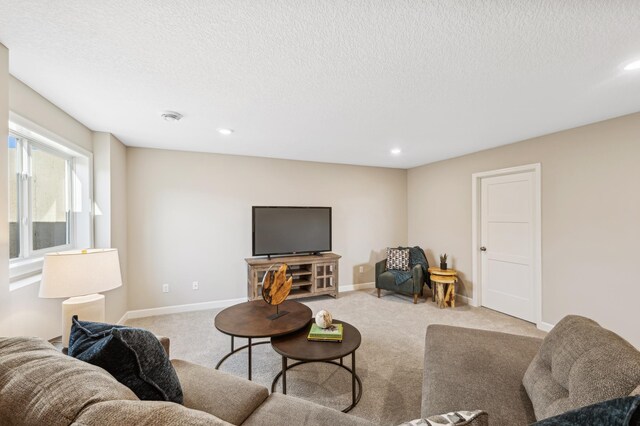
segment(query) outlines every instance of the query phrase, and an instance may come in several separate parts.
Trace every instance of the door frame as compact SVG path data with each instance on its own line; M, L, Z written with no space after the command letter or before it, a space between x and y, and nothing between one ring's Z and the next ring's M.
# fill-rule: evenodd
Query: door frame
M472 263L472 279L473 287L471 305L477 307L482 306L482 276L479 245L481 234L481 205L481 184L483 178L495 177L526 172L533 172L533 190L534 194L533 219L534 233L533 231L534 245L532 264L533 268L534 303L535 321L539 328L542 324L542 233L541 220L542 216L541 193L541 163L535 163L513 167L476 173L471 175L472 191L472 241L471 245Z

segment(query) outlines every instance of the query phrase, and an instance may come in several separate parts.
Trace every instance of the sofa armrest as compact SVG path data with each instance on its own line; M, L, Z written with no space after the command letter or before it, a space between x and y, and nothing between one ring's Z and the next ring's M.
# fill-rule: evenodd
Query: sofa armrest
M375 263L375 279L376 283L378 282L378 278L382 273L386 271L386 266L387 258Z
M178 376L183 392L185 407L206 412L235 425L241 425L253 411L265 401L268 396L267 388L245 379L228 374L217 370L174 358L172 362Z
M170 340L169 338L164 336L160 336L156 335L156 337L160 342L167 355L167 357L170 357Z

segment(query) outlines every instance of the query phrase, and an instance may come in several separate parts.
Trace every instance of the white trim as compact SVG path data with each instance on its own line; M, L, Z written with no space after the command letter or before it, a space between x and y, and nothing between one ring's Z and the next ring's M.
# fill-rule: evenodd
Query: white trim
M543 331L549 332L550 330L554 328L555 325L553 324L541 321L537 323L537 328Z
M32 275L9 283L9 291L12 292L31 285L37 284L39 285L41 280L42 274L38 273L39 274Z
M12 111L9 111L9 128L11 132L29 141L29 147L35 144L38 148L62 158L68 162L69 198L74 204L69 206L70 214L68 218L70 237L68 244L27 252L22 258L10 259L9 272L11 284L10 289L14 290L38 282L31 277L24 278L22 277L34 273L41 273L44 255L49 252L69 250L80 246L84 248L93 247L93 153L69 140L52 132L32 121ZM78 179L87 186L86 198L82 197L82 193L76 194L75 184ZM79 215L86 216L87 228L80 230L78 219ZM20 233L28 240L32 234L32 218L28 216L29 232ZM77 170L78 161L86 164L86 173L79 174ZM74 210L74 205L88 205L86 211L79 212ZM21 248L32 247L32 244L21 241ZM26 172L30 175L31 171L27 168ZM30 204L25 200L24 205Z
M118 320L116 324L120 325L124 325L125 323L129 318L129 312L125 312L122 317Z
M538 327L545 327L549 324L542 322L542 227L541 223L542 209L541 186L541 163L525 165L489 171L473 173L471 177L472 191L472 241L471 245L472 263L472 276L473 290L471 306L482 306L479 253L480 225L480 186L483 178L527 172L533 172L534 193L535 201L533 224L534 224L534 259L533 263L534 273L533 285L534 285L536 323Z
M456 294L456 298L465 304L472 306L476 306L472 304L473 300L469 297L464 295L458 294Z
M370 282L366 283L359 283L351 285L340 285L339 288L339 292L345 292L362 290L375 288L375 282Z
M241 298L206 302L189 304L168 306L155 308L136 310L126 312L124 316L125 320L139 318L161 315L180 313L212 309L227 307L248 301L246 297Z

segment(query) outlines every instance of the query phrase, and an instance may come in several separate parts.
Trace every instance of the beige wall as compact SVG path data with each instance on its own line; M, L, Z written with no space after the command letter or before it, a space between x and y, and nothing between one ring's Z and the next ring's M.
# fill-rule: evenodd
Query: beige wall
M127 233L126 206L126 148L119 140L109 133L95 132L93 136L95 216L95 248L118 248L123 282L123 286L117 289L105 293L106 297L106 322L117 322L127 310Z
M15 113L37 124L52 133L69 141L92 153L92 131L25 84L13 76L9 76L10 94L10 110Z
M406 171L402 170L184 152L129 148L127 166L128 191L129 269L129 310L246 297L246 272L244 258L251 256L251 205L306 205L329 206L333 208L333 251L343 256L340 263L340 284L346 285L373 281L373 265L387 246L406 243ZM161 293L162 283L170 283L171 293ZM199 281L200 289L196 292L191 289L192 281ZM366 268L363 274L358 273L360 264Z
M432 263L440 252L450 253L451 266L461 271L464 294L471 295L471 173L533 163L542 163L542 321L553 324L567 314L574 313L588 316L616 331L640 347L640 327L636 326L640 287L634 267L640 255L640 190L636 187L640 182L640 113L622 117L412 169L408 170L408 233L409 243L424 245L431 253L429 259Z
M107 293L106 321L111 322L117 322L128 309L128 290L127 286L128 266L127 210L127 172L126 168L127 156L127 149L123 143L110 134L111 180L111 247L118 248L123 282L123 287Z
M8 174L7 149L0 149L0 200L5 200L4 202L0 201L0 259L3 259L0 263L0 335L8 335L12 327L10 316L10 311L11 307L8 276L9 242L8 209ZM8 50L4 45L0 44L0 140L6 141L8 137L9 93L9 55Z

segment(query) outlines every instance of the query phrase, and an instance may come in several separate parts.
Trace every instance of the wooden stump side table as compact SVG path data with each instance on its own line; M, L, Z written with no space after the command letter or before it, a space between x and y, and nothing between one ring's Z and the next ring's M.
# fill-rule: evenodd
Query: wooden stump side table
M455 307L455 299L456 295L455 288L455 284L457 281L457 271L450 269L445 270L435 267L430 267L428 270L433 286L433 298L440 308L443 308L447 306Z

